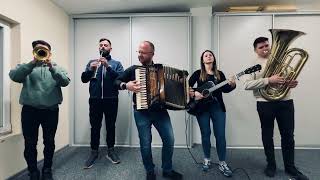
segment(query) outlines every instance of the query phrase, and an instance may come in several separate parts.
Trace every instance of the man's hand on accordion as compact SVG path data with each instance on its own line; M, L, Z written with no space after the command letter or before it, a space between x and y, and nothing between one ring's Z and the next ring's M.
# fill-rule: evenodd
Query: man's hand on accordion
M132 91L136 93L140 91L141 90L141 86L139 81L135 80L131 81L130 80L127 84L126 82L126 86L127 90Z

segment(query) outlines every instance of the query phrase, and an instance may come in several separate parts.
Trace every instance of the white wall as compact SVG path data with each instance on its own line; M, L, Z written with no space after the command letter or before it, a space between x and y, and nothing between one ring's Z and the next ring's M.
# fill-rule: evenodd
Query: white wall
M26 1L16 0L1 0L0 13L0 18L12 23L12 51L11 67L14 67L17 63L30 61L32 58L32 53L31 41L38 39L43 39L49 42L53 49L53 60L68 70L70 69L69 62L69 16L61 9L48 0L30 0ZM9 135L9 137L0 137L0 180L9 177L27 167L23 157L24 142L21 133L20 117L21 107L18 103L21 88L21 84L13 83L11 85L11 115L13 127L13 134ZM64 101L60 108L59 123L56 138L56 150L57 150L69 144L69 113L69 95L68 88L63 88ZM38 146L38 160L43 158L42 149L43 151L42 138L42 131L40 131Z
M293 41L291 47L301 48L308 52L309 57L306 63L298 77L299 84L292 92L295 102L295 134L296 146L311 147L320 147L319 133L320 121L316 118L320 116L319 108L320 104L319 99L319 83L313 83L317 82L320 75L319 69L320 65L320 52L318 46L318 38L320 31L320 13L315 15L301 15L275 16L274 24L274 28L291 29L297 30L307 33Z
M210 7L202 7L198 8L194 8L190 9L191 14L192 18L192 44L191 46L192 52L191 66L192 64L191 72L189 72L189 77L195 71L200 68L200 57L202 52L207 49L212 50L213 46L212 45L213 40L212 39L213 36L211 26L212 28L212 8ZM199 126L195 117L191 116L192 123L192 131L193 143L201 144L201 137L200 130Z

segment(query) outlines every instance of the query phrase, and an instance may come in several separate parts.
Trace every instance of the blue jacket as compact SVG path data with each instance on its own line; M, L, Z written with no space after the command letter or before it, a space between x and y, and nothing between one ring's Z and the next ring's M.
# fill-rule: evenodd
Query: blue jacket
M90 63L97 60L90 60L81 76L82 83L86 83L90 81L89 89L90 97L91 98L97 98L101 99L106 98L118 98L118 87L115 86L114 82L117 77L124 71L122 64L118 61L111 58L111 56L108 56L107 58L109 66L107 68L102 65L98 67L96 78L94 79L93 77L95 73L91 68L90 70Z

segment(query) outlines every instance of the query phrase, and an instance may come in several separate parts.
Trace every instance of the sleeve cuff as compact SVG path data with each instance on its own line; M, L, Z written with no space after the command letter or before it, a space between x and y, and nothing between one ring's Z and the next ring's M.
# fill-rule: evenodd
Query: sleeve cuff
M264 78L263 80L265 85L268 85L269 83L269 82L268 78Z

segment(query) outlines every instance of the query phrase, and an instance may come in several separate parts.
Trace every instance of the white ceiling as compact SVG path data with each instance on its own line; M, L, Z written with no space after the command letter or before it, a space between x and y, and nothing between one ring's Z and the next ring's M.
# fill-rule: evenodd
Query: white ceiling
M61 7L69 14L97 13L148 13L171 12L189 12L190 8L203 7L212 7L215 12L225 11L226 7L230 6L253 5L296 5L300 11L320 10L320 0L51 0L56 4Z

